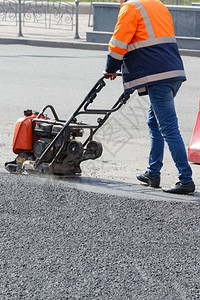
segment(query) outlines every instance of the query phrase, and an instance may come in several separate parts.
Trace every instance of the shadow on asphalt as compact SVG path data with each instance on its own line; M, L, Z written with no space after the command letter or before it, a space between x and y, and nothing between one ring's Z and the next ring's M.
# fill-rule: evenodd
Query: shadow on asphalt
M80 176L76 177L70 177L54 175L43 175L36 173L38 174L21 175L25 177L30 176L38 177L45 180L47 179L56 184L61 183L65 185L69 188L72 188L84 191L102 194L107 194L114 195L118 197L122 197L140 200L168 201L175 201L196 202L200 202L200 192L196 192L191 195L175 195L163 192L161 188L152 188L144 184L136 184L106 179ZM0 167L0 173L5 173L9 174L4 168ZM22 176L12 174L13 178L16 176Z
M84 177L68 178L63 178L56 176L57 180L61 180L65 182L69 187L80 189L97 193L109 194L119 196L143 200L148 200L181 201L194 201L200 202L200 193L196 192L191 195L175 195L163 192L161 188L156 189L148 186L144 184L136 184L105 179L97 178Z

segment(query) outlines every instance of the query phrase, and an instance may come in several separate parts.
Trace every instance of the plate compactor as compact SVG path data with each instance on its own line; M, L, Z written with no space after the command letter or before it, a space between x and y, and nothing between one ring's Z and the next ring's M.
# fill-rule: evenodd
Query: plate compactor
M93 139L95 133L102 126L112 113L116 111L124 105L131 95L123 93L111 109L90 109L89 106L93 102L97 95L106 84L104 80L107 76L102 76L97 82L74 113L70 116L68 120L60 120L53 106L48 104L38 113L28 109L24 111L24 116L17 121L14 132L13 143L13 152L18 155L15 160L10 162L5 163L5 167L9 172L19 174L25 174L35 172L58 175L69 176L74 176L81 175L80 163L89 159L93 160L98 158L102 155L103 149L101 144ZM78 116L83 114L88 115L93 115L98 116L94 125L87 124L78 121ZM51 112L53 119L49 118L45 112L48 108ZM87 138L83 141L83 134L88 131Z

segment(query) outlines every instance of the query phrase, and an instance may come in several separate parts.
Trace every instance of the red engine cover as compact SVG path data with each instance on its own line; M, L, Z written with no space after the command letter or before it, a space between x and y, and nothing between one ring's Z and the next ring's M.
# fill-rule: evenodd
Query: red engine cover
M37 114L33 114L30 116L24 116L23 118L19 118L17 121L15 128L13 140L13 152L16 154L18 154L22 152L33 152L32 133L32 120L37 117Z

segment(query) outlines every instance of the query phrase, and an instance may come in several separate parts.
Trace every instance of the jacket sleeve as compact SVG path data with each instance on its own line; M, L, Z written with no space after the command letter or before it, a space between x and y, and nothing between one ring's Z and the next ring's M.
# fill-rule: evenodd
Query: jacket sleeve
M128 45L131 41L132 40L137 28L137 14L135 9L134 8L135 6L131 3L124 3L120 8L120 10L117 23L115 27L114 33L109 43L109 49L110 51L107 57L106 69L105 70L109 73L113 73L120 69L124 55L128 52Z
M114 73L121 69L122 60L118 60L109 55L108 54L107 58L105 71L108 73Z

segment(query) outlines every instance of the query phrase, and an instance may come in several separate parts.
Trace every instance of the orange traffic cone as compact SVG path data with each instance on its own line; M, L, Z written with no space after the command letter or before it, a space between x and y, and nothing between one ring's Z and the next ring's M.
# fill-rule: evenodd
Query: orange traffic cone
M188 149L188 161L200 164L200 100L199 103L199 109L197 117L196 122L193 133Z

